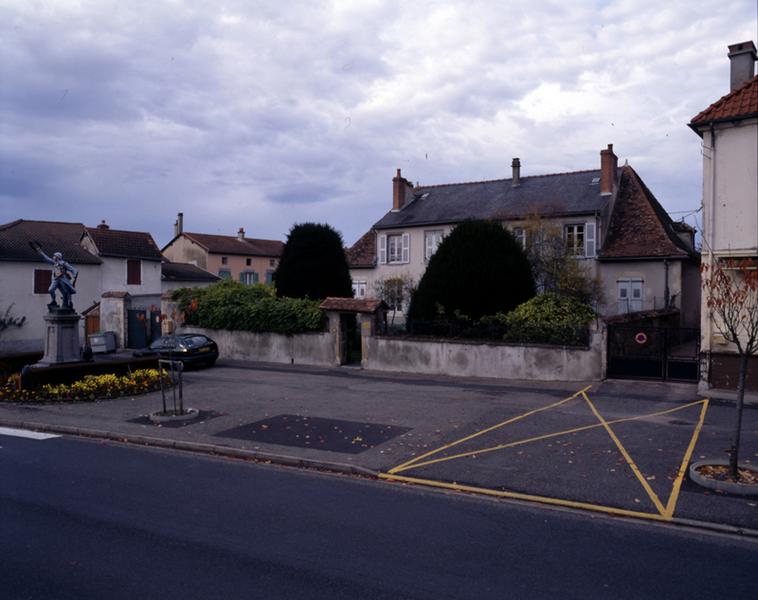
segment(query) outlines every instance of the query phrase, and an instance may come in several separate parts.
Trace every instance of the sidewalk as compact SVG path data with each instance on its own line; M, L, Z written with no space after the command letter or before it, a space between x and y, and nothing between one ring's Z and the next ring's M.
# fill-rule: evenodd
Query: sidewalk
M694 385L611 381L590 384L526 382L383 374L347 368L332 369L224 361L212 369L185 372L184 406L200 409L199 420L160 426L151 423L146 415L161 408L160 393L89 403L62 405L0 405L0 426L29 428L337 471L433 486L656 520L726 525L728 530L758 530L758 499L724 496L704 491L678 475L687 450L692 458L722 456L728 447L734 408L723 402L703 403ZM745 409L742 460L758 461L758 408Z

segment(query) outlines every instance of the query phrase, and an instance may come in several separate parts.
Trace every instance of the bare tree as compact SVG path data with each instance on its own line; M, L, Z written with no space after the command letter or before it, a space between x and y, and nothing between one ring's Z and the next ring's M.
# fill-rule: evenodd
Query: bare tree
M5 313L0 314L0 336L4 330L5 330L12 326L22 327L26 320L26 316L17 317L12 314L12 311L15 304L11 303L4 312Z
M730 450L730 472L733 479L738 480L738 464L746 377L748 369L748 358L758 352L758 262L754 259L730 259L716 260L711 264L705 263L701 266L701 276L703 288L706 295L706 306L710 310L714 327L726 340L736 346L740 358L737 388L737 399L733 441Z
M394 320L397 311L402 309L409 299L414 289L414 283L412 277L406 273L398 276L377 280L374 285L377 297L385 302L391 311L390 325L394 325Z
M552 292L559 296L573 297L596 308L603 303L603 287L601 279L589 273L583 261L578 260L568 252L562 227L539 217L539 215L531 215L524 226L525 251L531 264L537 288L539 293Z

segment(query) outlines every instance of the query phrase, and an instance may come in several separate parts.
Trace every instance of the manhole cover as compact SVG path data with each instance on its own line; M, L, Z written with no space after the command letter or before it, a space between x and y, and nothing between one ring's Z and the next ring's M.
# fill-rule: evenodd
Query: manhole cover
M356 454L372 448L410 430L407 428L382 424L357 422L286 414L282 414L215 434L219 436L264 443L317 449L343 453Z

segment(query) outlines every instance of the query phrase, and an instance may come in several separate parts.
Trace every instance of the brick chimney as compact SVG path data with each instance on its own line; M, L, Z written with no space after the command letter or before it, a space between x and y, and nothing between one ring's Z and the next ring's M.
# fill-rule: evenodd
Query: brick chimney
M512 187L518 187L520 184L520 158L512 158Z
M607 195L612 194L616 184L618 165L618 158L613 151L613 145L608 143L608 147L600 152L601 158L600 195Z
M183 214L184 213L180 212L177 215L177 219L174 226L174 235L175 237L183 233Z
M245 237L245 232L244 228L240 227L237 234L237 239L241 241L244 241Z
M393 211L398 211L402 209L408 201L409 195L412 197L413 189L412 185L409 181L402 177L400 168L398 168L396 176L393 179Z
M110 228L109 227L104 219L102 219L100 224L97 225L97 229L103 230L107 230Z
M730 91L733 91L739 87L754 76L754 67L756 59L756 47L752 40L727 46L729 50L728 56L730 60Z

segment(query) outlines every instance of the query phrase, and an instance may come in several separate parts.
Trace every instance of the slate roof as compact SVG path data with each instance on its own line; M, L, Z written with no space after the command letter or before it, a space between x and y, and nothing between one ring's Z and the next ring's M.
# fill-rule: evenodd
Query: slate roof
M247 238L241 240L236 236L226 236L220 235L183 232L182 234L204 248L210 253L218 254L275 257L280 257L284 247L284 243L277 240L270 240Z
M373 268L376 264L376 232L372 229L367 232L350 248L346 251L346 255L348 262L350 268Z
M675 232L682 227L676 226L649 189L630 166L623 166L612 216L605 242L599 253L599 260L654 258L697 258L697 253L686 244Z
M522 177L520 186L513 187L511 179L426 186L414 188L414 200L397 212L390 211L374 225L374 229L387 229L414 226L458 223L468 219L494 219L503 220L524 218L536 214L543 216L566 216L598 213L608 204L610 195L601 196L599 183L600 169L554 174Z
M713 122L730 121L758 117L758 74L751 79L747 80L744 84L718 100L694 117L689 125L697 132L698 128Z
M162 272L162 280L169 281L195 282L220 281L219 277L195 265L188 263L163 262L161 266Z
M36 241L41 245L44 252L51 257L54 252L61 252L67 262L75 264L101 264L101 260L81 246L79 242L85 230L84 224L78 223L24 220L20 219L0 226L0 261L16 261L43 262L40 256L29 246L29 242Z
M109 227L100 226L95 228L87 227L86 232L95 244L100 256L158 261L162 261L163 257L152 237L149 233L143 232L127 231L110 229Z

